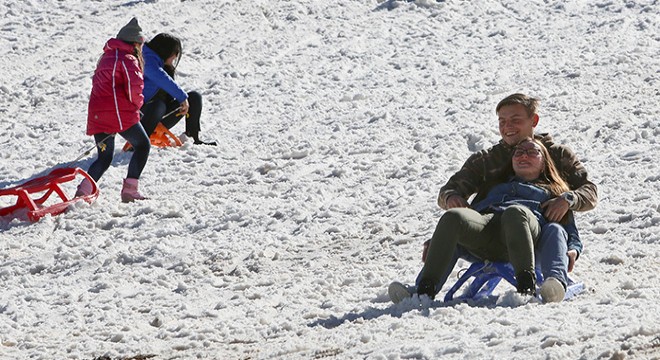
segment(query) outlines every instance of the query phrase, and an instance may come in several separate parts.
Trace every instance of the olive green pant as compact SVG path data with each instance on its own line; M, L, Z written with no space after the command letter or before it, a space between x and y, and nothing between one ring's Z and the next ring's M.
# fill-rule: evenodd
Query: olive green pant
M453 264L452 259L458 244L473 255L483 260L506 262L511 262L516 274L526 270L534 272L535 263L534 254L534 247L540 236L540 225L536 217L528 208L523 206L514 205L507 208L502 212L494 214L483 214L468 208L457 208L448 210L440 219L431 240L426 260L421 275L421 280L436 284L438 291L443 284L437 284L445 274L452 270L447 268Z

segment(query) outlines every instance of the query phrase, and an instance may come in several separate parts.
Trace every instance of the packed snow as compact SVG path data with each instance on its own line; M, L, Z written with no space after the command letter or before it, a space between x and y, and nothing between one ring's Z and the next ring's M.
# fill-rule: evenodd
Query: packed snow
M344 1L219 1L215 0L73 1L1 0L0 16L0 189L12 187L62 166L88 167L96 156L92 137L84 134L92 74L105 42L135 15L148 37L167 31L183 39L184 54L178 69L180 85L203 94L202 139L219 141L217 147L186 143L180 148L153 149L139 184L147 200L124 205L118 196L131 154L119 151L124 142L118 137L114 164L99 182L100 196L92 205L78 201L66 213L31 222L21 215L0 217L0 358L7 359L439 359L660 359L660 5L656 0L570 1ZM494 108L498 101L516 91L541 98L539 131L548 133L577 152L599 190L599 206L576 216L585 248L571 276L585 284L587 291L563 303L545 304L520 296L504 281L486 301L442 303L448 284L434 302L424 298L393 305L386 296L391 281L412 283L421 266L421 250L443 212L435 203L439 189L471 154L500 140ZM460 261L454 274L469 265Z

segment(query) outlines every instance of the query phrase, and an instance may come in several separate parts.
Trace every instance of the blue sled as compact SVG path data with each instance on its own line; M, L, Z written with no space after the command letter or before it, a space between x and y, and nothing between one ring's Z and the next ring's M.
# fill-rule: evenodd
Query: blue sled
M490 296L501 280L504 279L514 286L517 284L513 268L510 263L502 262L474 262L459 278L446 294L444 300L446 302L454 300L478 300ZM569 282L564 299L567 300L584 291L585 287L582 282L575 282L569 278ZM458 291L467 280L473 276L474 279L461 296L454 298L454 294ZM543 277L539 270L540 269L536 269L536 277L539 284L543 282Z

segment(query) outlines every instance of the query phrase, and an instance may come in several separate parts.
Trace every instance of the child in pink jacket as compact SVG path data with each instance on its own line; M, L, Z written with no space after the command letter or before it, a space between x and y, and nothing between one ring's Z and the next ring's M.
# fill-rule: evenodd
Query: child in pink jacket
M134 151L129 164L127 177L124 181L121 196L123 203L146 199L138 192L138 180L146 164L150 150L149 138L140 122L140 109L144 103L143 90L144 86L142 48L145 38L136 18L132 18L130 22L121 29L115 38L108 40L104 47L104 52L99 61L93 77L92 89L89 102L87 125L87 135L94 135L98 156L88 170L89 175L97 182L109 167L113 159L115 134L118 134L133 145ZM90 182L85 179L78 187L77 195L90 193L92 189Z

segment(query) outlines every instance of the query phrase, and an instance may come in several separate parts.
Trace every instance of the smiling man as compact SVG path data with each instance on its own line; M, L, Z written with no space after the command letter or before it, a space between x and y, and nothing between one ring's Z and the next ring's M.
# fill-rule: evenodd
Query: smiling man
M493 186L507 181L513 174L510 164L515 146L525 139L533 137L541 142L548 150L561 176L568 185L570 190L541 204L547 223L542 229L541 238L535 250L538 263L545 278L554 278L560 281L541 285L541 294L546 302L562 301L568 280L567 272L571 271L582 249L577 231L569 234L557 223L567 215L572 218L570 211L585 211L593 209L597 202L597 187L588 178L587 170L567 146L556 144L548 134L534 134L534 129L539 124L538 99L518 93L507 97L497 104L496 113L498 117L500 134L502 138L499 143L488 149L477 152L470 156L459 171L453 175L441 189L438 198L438 205L445 210L471 207L467 200L475 194L472 204L483 200ZM415 292L421 295L427 295L433 298L444 284L458 258L464 258L470 261L490 259L478 257L468 251L470 239L462 239L457 244L450 267L444 274L426 274L428 278L441 279L434 284L421 282L424 268L418 277ZM437 262L436 256L445 257L451 254L441 254L433 250L433 243L442 242L447 231L446 227L469 227L469 220L457 216L449 220L439 222L431 239L426 245L423 256L427 264ZM394 283L389 288L390 297L395 303L408 296L406 290ZM560 274L553 269L563 268ZM557 267L555 262L560 262L562 266ZM568 244L580 244L574 247Z
M571 191L544 204L545 216L551 221L560 221L569 209L576 211L585 211L593 209L597 202L597 186L589 181L587 171L570 148L555 143L549 134L534 135L534 130L540 121L537 112L539 100L526 95L517 93L509 96L498 103L496 110L499 122L499 129L502 140L496 145L486 150L480 151L470 156L461 169L451 177L441 189L438 199L438 205L444 209L469 206L467 199L476 192L475 202L481 200L492 186L505 180L510 174L505 172L511 157L513 147L524 139L533 136L541 141L549 151L563 178L570 185Z

